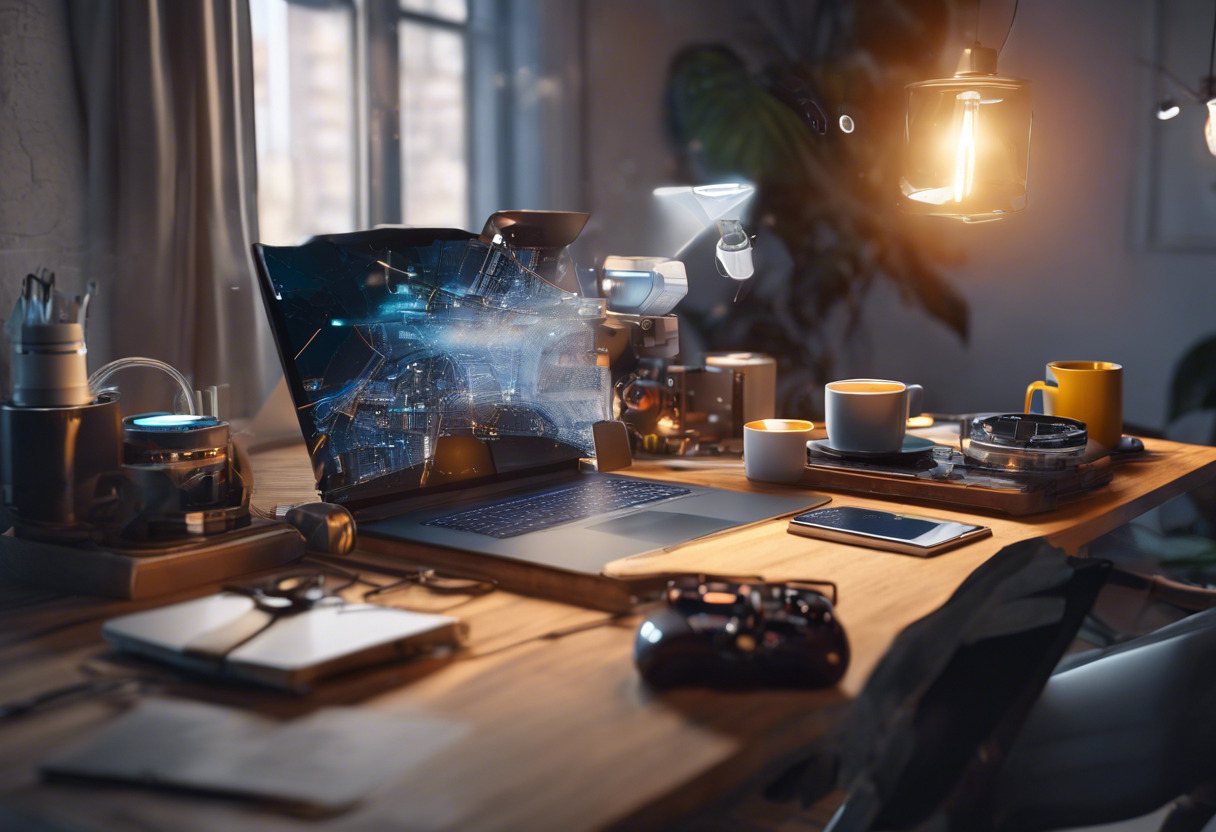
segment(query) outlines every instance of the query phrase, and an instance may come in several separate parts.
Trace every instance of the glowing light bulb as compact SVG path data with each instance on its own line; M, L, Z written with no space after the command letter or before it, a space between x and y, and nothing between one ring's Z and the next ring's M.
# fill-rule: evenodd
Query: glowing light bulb
M981 95L975 91L967 91L957 95L957 101L961 104L956 121L959 125L955 157L955 169L953 189L953 200L958 203L971 194L974 183L976 136Z
M964 49L955 76L916 82L906 87L903 166L900 181L900 208L911 213L950 217L968 222L989 221L1003 218L1026 207L1027 166L1032 117L1029 82L997 74L997 50L973 45Z
M1205 123L1204 133L1208 149L1212 155L1216 156L1216 129L1213 122L1216 117L1216 98L1212 98L1207 101L1208 117Z

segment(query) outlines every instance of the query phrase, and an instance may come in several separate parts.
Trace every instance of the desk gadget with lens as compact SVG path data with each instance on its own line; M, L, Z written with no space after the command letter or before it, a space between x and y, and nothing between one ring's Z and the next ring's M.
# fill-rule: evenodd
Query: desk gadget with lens
M87 376L84 325L93 288L74 298L56 290L53 273L27 275L6 330L14 346L12 398L0 405L0 434L4 520L18 538L70 545L98 545L153 553L191 541L216 540L251 527L249 504L251 472L242 452L231 443L228 423L220 418L218 388L195 394L183 376L164 362L140 358L120 359ZM108 382L115 373L134 367L149 367L167 372L181 389L177 402L182 412L153 412L120 418L119 393Z
M671 312L689 290L683 262L658 258L607 257L596 285L606 301L607 315L597 335L597 347L606 355L612 372L614 416L627 425L634 450L657 454L715 454L725 450L740 451L744 423L774 416L776 368L773 359L760 353L709 353L701 365L678 364L675 360L679 350L679 319Z
M147 357L119 359L87 375L84 325L94 287L73 297L56 290L54 275L43 271L27 276L6 329L13 345L13 385L10 399L0 404L0 520L13 534L0 537L0 575L50 590L130 599L150 597L287 564L304 554L304 540L289 526L253 516L249 507L253 473L242 449L230 439L228 422L221 418L221 390L215 386L197 394L177 369ZM168 375L180 390L173 413L166 411L120 416L120 394L110 377L129 368L155 369Z

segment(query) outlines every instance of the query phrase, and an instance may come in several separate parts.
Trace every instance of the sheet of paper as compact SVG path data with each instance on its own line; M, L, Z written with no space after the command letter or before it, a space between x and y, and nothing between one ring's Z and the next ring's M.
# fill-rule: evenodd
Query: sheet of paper
M44 773L253 797L304 808L338 811L353 804L381 785L400 777L467 733L468 725L420 713L386 713L363 708L328 707L298 720L280 722L228 708L182 700L156 699L144 702L77 747L61 752L42 765Z

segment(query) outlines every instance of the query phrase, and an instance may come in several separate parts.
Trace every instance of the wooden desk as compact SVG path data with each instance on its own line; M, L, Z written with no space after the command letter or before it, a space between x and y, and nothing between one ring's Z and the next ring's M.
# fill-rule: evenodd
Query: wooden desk
M840 614L852 642L853 662L841 688L827 691L763 691L727 694L687 689L655 697L640 686L629 655L638 616L615 620L603 613L498 592L470 601L458 610L471 627L468 652L450 661L422 661L336 680L304 700L252 689L189 683L157 670L165 693L206 699L285 718L325 705L356 702L377 710L417 709L471 724L470 734L425 766L346 814L323 821L302 821L232 801L122 788L40 783L34 765L51 749L97 728L131 701L81 701L0 723L0 828L22 828L22 816L35 816L56 829L109 830L497 830L661 829L687 811L711 805L766 764L819 734L834 710L858 689L898 630L938 606L978 564L1009 542L1040 535L1073 550L1167 499L1216 479L1216 449L1150 441L1151 459L1121 467L1112 486L1063 510L1023 520L982 517L995 536L927 561L786 535L783 520L702 542L656 557L614 563L618 574L682 568L763 574L771 578L829 578L840 584ZM106 654L99 635L101 621L137 605L0 586L0 702L78 681L80 663ZM301 447L256 456L259 483L254 500L262 506L313 499L311 473ZM680 470L649 463L636 473L749 490L737 464ZM389 597L395 603L433 609L452 602L414 590ZM837 504L893 505L841 494ZM931 514L973 520L973 516L932 508Z

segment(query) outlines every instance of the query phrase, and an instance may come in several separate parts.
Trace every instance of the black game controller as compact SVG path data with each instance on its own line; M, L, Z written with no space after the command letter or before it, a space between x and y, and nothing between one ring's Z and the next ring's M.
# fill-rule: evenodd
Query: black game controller
M830 589L831 599L808 583L769 584L689 577L669 582L665 607L645 619L635 638L634 661L644 680L654 688L701 686L717 688L742 688L764 686L803 687L828 687L839 681L846 671L850 656L847 638L834 612L835 584L816 584Z

